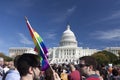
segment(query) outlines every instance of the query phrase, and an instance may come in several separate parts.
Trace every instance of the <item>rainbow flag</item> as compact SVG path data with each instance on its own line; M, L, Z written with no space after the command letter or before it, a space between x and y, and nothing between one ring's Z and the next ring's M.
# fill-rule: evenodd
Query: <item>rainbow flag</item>
M29 29L30 33L34 43L35 47L35 51L37 51L39 53L40 57L40 61L42 66L41 70L44 71L49 68L49 64L47 59L47 55L48 51L45 45L46 44L44 44L42 39L39 35L31 26L27 18L25 17L28 29Z

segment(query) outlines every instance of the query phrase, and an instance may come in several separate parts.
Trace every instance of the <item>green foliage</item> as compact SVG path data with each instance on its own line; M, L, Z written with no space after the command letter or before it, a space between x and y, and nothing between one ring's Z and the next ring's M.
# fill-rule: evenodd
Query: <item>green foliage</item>
M105 51L101 51L96 53L92 55L97 61L99 64L105 63L106 64L111 63L115 63L118 59L118 57L112 53L104 50Z
M0 57L3 57L5 61L12 61L13 59L5 55L4 53L0 53Z

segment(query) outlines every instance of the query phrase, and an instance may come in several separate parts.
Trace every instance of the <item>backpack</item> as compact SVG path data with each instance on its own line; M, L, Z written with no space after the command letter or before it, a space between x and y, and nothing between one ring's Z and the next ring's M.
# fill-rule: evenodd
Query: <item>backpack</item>
M5 79L8 73L9 75L10 71L8 71L5 73L4 74L2 78L2 80L6 80Z

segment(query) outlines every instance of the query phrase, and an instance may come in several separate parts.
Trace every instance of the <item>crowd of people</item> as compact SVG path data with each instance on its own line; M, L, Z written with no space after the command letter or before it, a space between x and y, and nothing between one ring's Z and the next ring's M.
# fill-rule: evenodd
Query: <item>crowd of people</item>
M41 65L40 60L38 55L25 53L23 55L19 55L14 58L14 61L9 62L5 62L3 58L0 58L0 80L120 80L120 66L106 65L104 63L102 64L97 63L97 62L93 57L89 56L85 56L80 58L79 60L79 64L75 65L74 63L64 64L50 64L50 66L47 70L43 71L41 71Z

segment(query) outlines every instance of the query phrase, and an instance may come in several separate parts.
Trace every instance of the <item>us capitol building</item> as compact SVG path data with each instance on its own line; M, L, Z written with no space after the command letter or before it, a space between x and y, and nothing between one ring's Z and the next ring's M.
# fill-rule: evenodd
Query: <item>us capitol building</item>
M56 63L60 64L61 63L68 63L73 62L77 64L78 63L78 59L83 56L88 56L94 54L94 53L99 51L100 50L86 48L86 49L81 48L83 47L78 47L78 43L74 34L71 30L69 24L67 27L67 30L64 31L62 37L61 41L60 39L59 47L54 47L49 49L48 52L49 60L51 64ZM9 51L10 57L14 57L13 58L17 55L20 55L24 53L35 53L34 49L33 48L25 47L12 47L8 49L10 50Z
M78 63L78 59L83 56L89 56L99 51L101 51L96 49L91 49L87 48L83 49L83 47L78 47L78 44L76 38L74 34L71 30L69 24L67 27L67 30L64 31L58 47L54 47L49 49L48 52L49 60L51 64L56 63L60 64L61 63L68 63L73 62L77 64ZM20 55L24 53L32 53L36 54L36 53L33 48L27 47L13 47L9 48L9 56L13 58L17 55ZM118 56L118 54L120 51L120 47L108 47L103 50L105 50L113 53Z
M83 47L78 47L78 43L74 34L71 30L69 24L67 27L67 30L64 31L61 39L59 45L59 47L54 47L49 49L49 60L51 64L54 63L59 63L57 64L63 63L67 63L74 62L76 65L78 63L78 59L83 56L88 56L94 54L94 53L99 51L100 50L86 48L86 49L81 48Z

